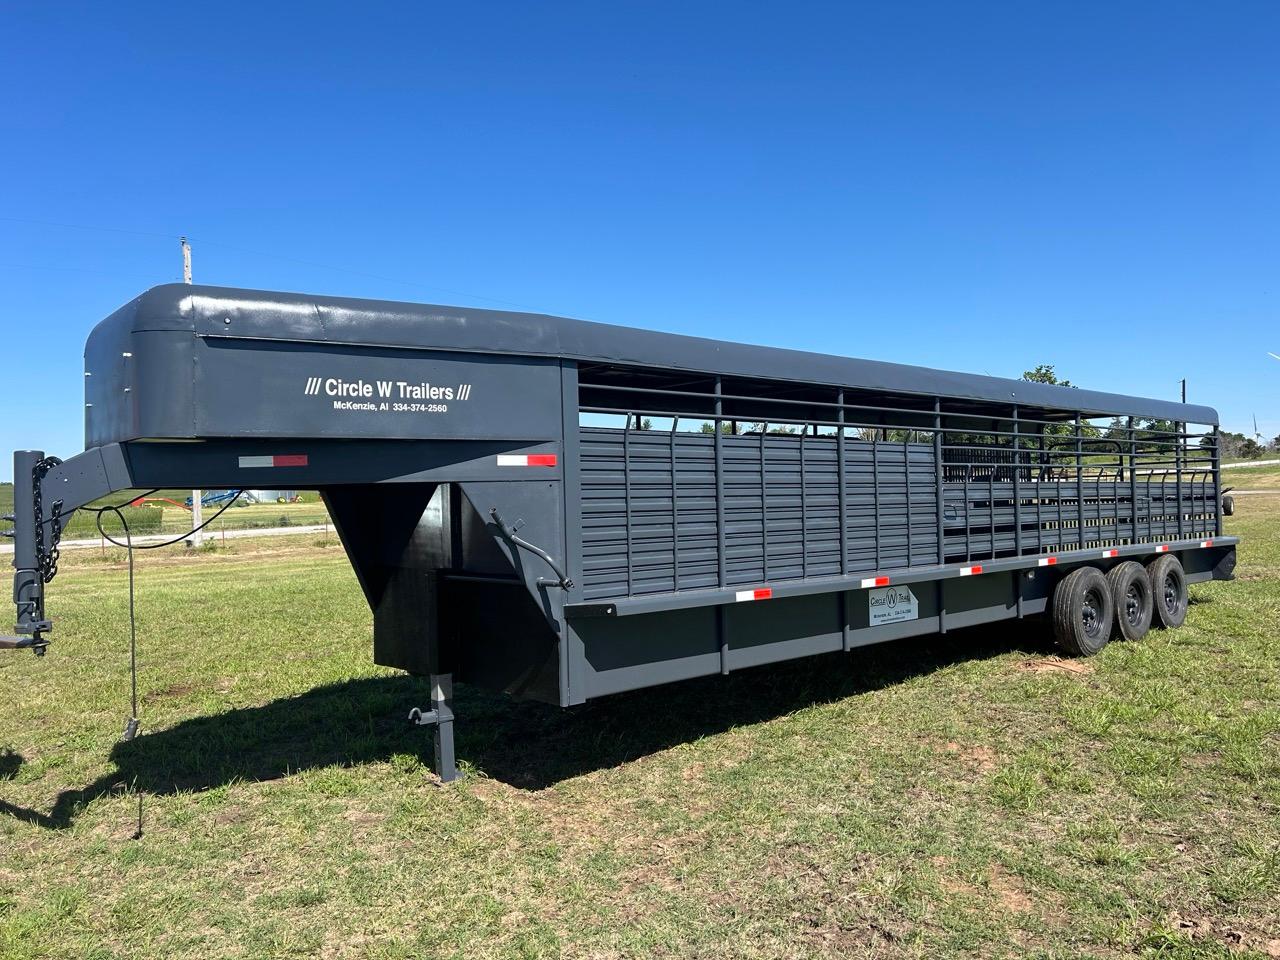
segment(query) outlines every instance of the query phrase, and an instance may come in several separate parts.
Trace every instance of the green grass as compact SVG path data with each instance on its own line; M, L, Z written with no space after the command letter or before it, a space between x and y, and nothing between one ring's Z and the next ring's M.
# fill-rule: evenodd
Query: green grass
M1034 956L1260 957L1280 950L1280 497L1243 497L1230 531L1245 536L1237 582L1195 586L1188 625L1077 663L1058 660L1034 622L951 634L616 697L570 712L460 690L459 751L469 776L442 789L426 769L429 735L403 725L406 709L427 699L421 682L371 666L369 614L340 549L307 538L235 543L204 556L146 556L138 572L143 736L129 745L115 742L129 709L124 568L90 550L69 554L51 593L57 643L46 659L8 654L0 662L0 958L45 957L845 957ZM133 841L139 791L144 797L145 833Z
M1224 487L1231 487L1237 489L1253 489L1264 488L1280 490L1280 466L1267 466L1265 467L1245 467L1229 469L1222 472L1222 483Z
M294 525L320 525L330 523L328 513L318 494L312 491L303 491L303 502L286 504L266 503L231 506L206 528L211 535L226 530L256 529ZM191 529L191 512L178 505L154 502L144 509L127 511L134 532L179 534ZM98 535L95 516L82 511L73 514L64 532L66 539L97 539ZM131 498L147 491L122 491L95 502L95 506L125 504ZM0 484L0 515L13 512L13 484ZM181 505L191 494L190 490L161 490L151 495L155 498L167 498ZM102 523L107 533L122 539L122 528L117 518L108 514ZM221 505L204 506L203 519L207 521L220 509Z

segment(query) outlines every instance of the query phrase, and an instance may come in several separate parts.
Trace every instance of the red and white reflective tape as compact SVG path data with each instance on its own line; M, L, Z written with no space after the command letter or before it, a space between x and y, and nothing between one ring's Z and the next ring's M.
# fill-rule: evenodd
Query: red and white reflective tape
M557 454L497 455L496 460L497 466L504 467L555 467L557 463Z
M889 586L890 582L890 578L886 576L878 576L876 577L861 579L861 587L865 589L869 588Z
M301 467L308 465L308 456L303 454L287 455L243 456L238 457L238 467L243 468Z
M1200 548L1209 548L1213 546L1214 542L1212 539L1200 542Z
M1057 563L1057 556L1049 556L1045 557L1039 558L1037 562L1040 567L1056 565Z
M1119 553L1118 549L1113 548L1106 550L1102 551L1102 558L1108 558L1117 557Z
M753 589L737 591L735 595L736 602L763 600L772 599L772 588L766 587Z
M1162 544L1155 547L1155 553L1165 553L1169 551L1169 545L1165 544Z
M975 565L971 566L960 568L959 575L963 577L968 576L979 575L983 573L983 567L980 565Z

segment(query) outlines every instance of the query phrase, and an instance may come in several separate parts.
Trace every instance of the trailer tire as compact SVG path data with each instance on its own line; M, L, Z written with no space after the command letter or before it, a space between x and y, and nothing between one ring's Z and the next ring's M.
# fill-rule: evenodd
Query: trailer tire
M1224 516L1234 516L1234 497L1231 495L1223 495L1221 503L1222 503L1222 512Z
M1096 567L1080 567L1058 582L1053 594L1052 611L1053 628L1056 641L1063 650L1074 656L1092 656L1101 651L1109 641L1115 614L1111 588L1106 577Z
M1152 590L1154 611L1153 623L1161 627L1172 629L1180 627L1186 619L1189 601L1188 590L1183 568L1176 556L1165 554L1147 564L1146 569Z
M1115 611L1112 640L1140 641L1147 633L1152 621L1154 604L1151 583L1144 568L1138 562L1126 561L1111 569L1106 575Z

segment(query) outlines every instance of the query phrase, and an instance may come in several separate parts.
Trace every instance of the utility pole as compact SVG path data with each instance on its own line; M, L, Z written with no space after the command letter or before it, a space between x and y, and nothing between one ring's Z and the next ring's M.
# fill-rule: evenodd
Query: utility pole
M191 517L193 532L187 543L188 547L198 549L203 545L203 530L199 529L202 522L202 489L192 489L192 500ZM183 263L183 283L192 284L191 248L187 239L184 235L180 240Z
M1187 383L1186 378L1181 378L1181 402L1185 404L1187 395L1186 392L1186 385Z

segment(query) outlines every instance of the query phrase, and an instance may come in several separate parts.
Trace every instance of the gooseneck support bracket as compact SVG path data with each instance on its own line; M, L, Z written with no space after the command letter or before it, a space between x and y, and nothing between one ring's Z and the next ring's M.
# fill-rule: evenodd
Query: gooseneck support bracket
M558 587L567 591L572 588L573 582L547 551L519 537L516 532L523 521L518 520L514 526L507 526L501 518L496 507L492 507L489 513L495 527L504 540L516 547L527 551L544 560L557 576L555 580L539 577L536 582L539 587Z

